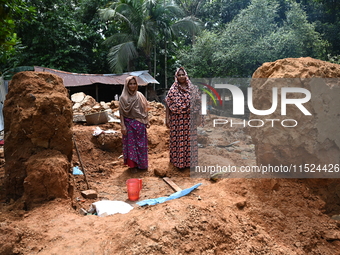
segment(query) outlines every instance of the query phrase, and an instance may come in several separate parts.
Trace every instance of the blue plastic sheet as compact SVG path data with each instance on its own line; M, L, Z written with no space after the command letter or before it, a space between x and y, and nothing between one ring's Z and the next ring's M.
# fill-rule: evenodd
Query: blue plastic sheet
M73 168L73 175L83 175L83 172L78 168L80 167L76 166L74 167Z
M167 201L179 198L188 194L201 185L203 183L198 183L191 187L174 193L167 197L163 197L151 199L144 200L136 203L141 206L148 205L153 205L165 202L166 201Z

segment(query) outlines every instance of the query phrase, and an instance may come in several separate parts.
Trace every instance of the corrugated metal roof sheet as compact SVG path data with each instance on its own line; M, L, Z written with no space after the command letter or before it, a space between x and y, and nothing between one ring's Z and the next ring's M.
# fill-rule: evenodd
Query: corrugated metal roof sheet
M145 86L150 83L154 83L159 84L159 82L152 77L146 70L142 71L138 71L126 73L120 75L112 74L88 74L72 73L59 70L42 67L34 66L34 70L37 72L49 72L59 76L63 79L64 85L66 87L73 87L91 85L95 83L107 84L116 85L124 85L125 80L128 76L133 75L137 77L137 81L139 86Z

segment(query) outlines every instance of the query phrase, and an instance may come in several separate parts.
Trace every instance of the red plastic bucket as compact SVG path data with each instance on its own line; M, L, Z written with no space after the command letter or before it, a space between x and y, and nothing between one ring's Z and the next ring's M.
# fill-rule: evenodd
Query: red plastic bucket
M142 179L139 179L135 178L133 179L128 179L126 182L128 197L129 200L134 201L138 200L139 199L139 195L140 191L142 188Z

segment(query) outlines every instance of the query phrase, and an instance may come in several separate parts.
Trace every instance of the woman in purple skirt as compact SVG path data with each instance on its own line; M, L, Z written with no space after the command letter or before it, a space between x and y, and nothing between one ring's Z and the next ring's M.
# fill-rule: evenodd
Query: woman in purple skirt
M119 108L121 124L121 131L123 135L123 148L124 164L129 166L130 168L147 169L148 167L148 141L146 128L149 128L148 111L148 102L142 93L138 91L138 86L136 77L132 76L126 77L126 80L122 94L119 99Z

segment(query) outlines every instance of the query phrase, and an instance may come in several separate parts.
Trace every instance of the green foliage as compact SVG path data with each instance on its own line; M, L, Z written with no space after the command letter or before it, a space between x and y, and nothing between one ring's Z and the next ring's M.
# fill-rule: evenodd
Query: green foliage
M316 30L314 24L308 22L306 13L302 10L298 4L294 2L292 2L289 9L286 14L286 20L283 27L278 31L279 34L282 39L278 45L283 53L277 57L298 57L309 56L317 58L325 59L326 55L326 50L329 44L324 40L322 40L321 36Z
M14 75L19 72L26 71L34 71L34 68L31 66L18 66L20 67L15 67L7 70L7 71L3 73L3 76L4 80L11 80L13 76Z
M213 32L210 32L206 30L201 33L196 39L195 44L190 51L189 46L181 51L180 56L181 63L185 66L187 70L190 70L190 76L197 77L211 77L215 75L219 66L215 64L215 57L213 53L213 49L216 45L216 41L219 37L219 35Z
M340 1L320 0L244 0L237 1L223 0L154 0L94 0L72 0L68 1L56 0L0 0L0 70L3 72L15 66L37 65L75 72L95 73L122 72L126 70L147 69L156 71L155 77L160 81L164 80L173 81L174 70L180 65L184 65L191 76L202 77L224 76L249 77L263 62L274 61L281 58L309 56L337 63L340 52ZM198 19L203 22L206 31L199 33Z
M110 45L110 50L108 56L108 60L113 71L119 73L124 71L125 69L130 70L139 69L135 60L137 56L143 57L148 68L151 72L151 60L154 47L162 48L168 41L172 41L174 37L184 36L188 33L196 33L199 31L197 22L191 18L185 17L183 11L176 5L171 2L165 2L162 0L119 0L107 8L99 10L102 18L115 28L116 32L106 39L106 45Z
M17 41L16 37L15 30L16 23L23 22L28 22L29 15L33 13L34 9L26 6L26 2L21 0L0 0L0 28L1 26L0 35L0 45L7 49L15 45Z
M0 67L2 67L2 64L8 62L10 58L14 56L16 52L17 46L20 42L20 40L17 36L15 29L18 24L25 22L27 23L33 16L34 8L27 6L26 1L18 0L1 0L0 3L0 56ZM3 67L2 70L6 67Z
M328 61L332 63L339 64L340 64L340 55L335 56L331 56L329 53L328 55L327 58L328 56Z
M301 3L306 11L308 15L308 20L315 23L315 30L321 34L324 40L328 41L330 45L327 49L327 53L331 55L339 55L340 53L340 1L332 0L302 0Z
M189 71L199 77L203 77L206 75L221 77L233 76L236 77L250 77L254 71L265 62L274 61L281 58L310 56L320 58L325 58L327 43L321 39L321 35L315 31L314 25L308 22L306 14L297 3L291 1L286 5L285 20L282 22L279 18L279 5L277 1L259 0L253 0L249 6L238 14L231 22L227 24L222 34L216 33L203 34L197 41L190 52L182 53L182 61L189 67Z
M251 0L240 0L236 1L224 0L206 0L201 3L203 7L199 9L196 15L205 25L206 28L210 30L219 30L223 29L223 26L233 20L237 14L248 6Z
M37 10L36 18L30 23L22 23L17 28L17 35L21 38L20 53L15 56L15 65L38 65L74 72L91 72L95 73L99 72L108 71L104 61L102 61L105 49L100 45L103 38L101 33L104 33L105 27L102 23L97 14L98 5L107 1L101 1L94 3L88 0L80 1L45 0L47 1L32 0L26 3Z

